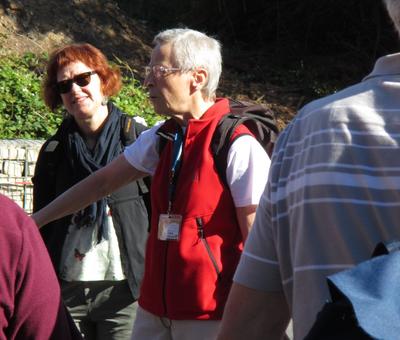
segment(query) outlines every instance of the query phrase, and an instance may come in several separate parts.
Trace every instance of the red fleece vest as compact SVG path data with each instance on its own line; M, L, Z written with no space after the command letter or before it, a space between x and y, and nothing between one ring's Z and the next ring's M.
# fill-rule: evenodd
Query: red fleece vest
M145 272L139 300L140 306L153 314L179 320L208 319L221 319L224 306L231 286L232 280L243 246L241 233L237 222L234 204L229 189L224 186L215 170L213 156L209 147L212 136L220 117L230 111L228 100L221 99L206 112L200 120L190 120L187 126L183 146L182 163L176 187L171 213L182 215L183 219L179 241L159 241L157 237L159 215L167 212L168 200L168 186L171 163L172 142L168 142L162 152L158 166L152 182L152 225L146 251ZM176 128L175 122L169 120L164 127L173 132ZM205 240L201 239L202 234L201 225ZM248 129L240 127L244 132Z

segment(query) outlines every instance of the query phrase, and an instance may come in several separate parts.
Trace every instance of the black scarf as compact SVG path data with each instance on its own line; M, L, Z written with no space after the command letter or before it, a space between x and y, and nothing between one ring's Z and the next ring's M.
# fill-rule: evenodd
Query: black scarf
M109 102L108 107L109 114L102 130L99 135L94 149L90 150L86 144L77 125L72 118L66 136L65 144L73 171L72 176L75 184L109 163L122 152L122 145L120 139L120 121L121 111ZM98 222L99 230L96 241L100 243L102 236L103 226L106 221L106 197L90 205L76 214L74 219L78 228L83 227L94 227Z

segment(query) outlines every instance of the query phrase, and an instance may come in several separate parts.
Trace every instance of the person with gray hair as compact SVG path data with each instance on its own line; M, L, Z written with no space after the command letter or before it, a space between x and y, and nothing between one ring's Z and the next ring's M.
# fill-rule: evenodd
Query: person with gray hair
M157 113L169 117L161 126L156 126L142 133L135 143L126 148L123 155L70 189L47 206L33 215L39 226L84 207L131 181L149 174L153 176L151 197L152 201L151 227L145 255L145 272L140 294L136 321L133 330L132 339L149 340L216 339L225 303L231 286L233 274L240 257L244 242L254 219L256 208L267 179L270 160L263 148L243 124L236 129L227 157L226 182L219 177L210 146L213 134L222 116L230 112L229 100L217 97L216 92L222 68L221 47L219 41L200 32L185 28L166 30L155 37L150 63L146 68L146 76L144 84L148 89L150 99Z
M154 39L154 44L161 45L171 43L173 50L173 57L178 68L183 72L192 70L198 67L205 67L208 71L209 75L208 80L204 87L201 90L205 98L215 98L215 94L217 89L222 70L221 44L216 40L208 37L202 33L197 31L186 29L171 29L159 33Z
M376 244L400 238L399 218L400 198L400 159L399 155L400 133L400 53L378 58L373 71L359 83L332 95L312 102L305 106L281 134L278 139L272 159L270 178L261 199L253 227L234 277L234 282L226 306L218 340L255 339L281 339L291 316L293 320L294 339L304 339L329 296L326 277L354 266L370 258ZM400 0L385 0L386 8L400 34Z

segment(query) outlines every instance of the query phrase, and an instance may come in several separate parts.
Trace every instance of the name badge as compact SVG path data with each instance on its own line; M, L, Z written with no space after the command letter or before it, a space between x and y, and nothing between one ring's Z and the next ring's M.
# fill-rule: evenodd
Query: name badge
M182 220L182 216L180 215L161 214L159 218L158 229L158 239L163 241L170 240L179 240L180 235L180 231Z

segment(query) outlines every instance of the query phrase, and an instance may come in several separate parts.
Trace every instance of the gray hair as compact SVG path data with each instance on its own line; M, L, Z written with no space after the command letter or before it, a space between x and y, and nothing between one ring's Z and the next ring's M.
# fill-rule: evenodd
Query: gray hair
M156 35L153 41L154 45L161 45L167 43L171 43L173 61L177 64L173 66L180 68L184 71L188 71L200 67L204 67L208 72L208 82L202 90L203 95L207 98L215 96L222 70L222 65L221 46L220 42L198 31L185 28L183 29L170 29L163 31Z
M400 38L400 1L398 0L384 0L384 2L386 6L387 11L396 29L399 36Z

